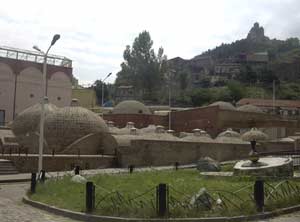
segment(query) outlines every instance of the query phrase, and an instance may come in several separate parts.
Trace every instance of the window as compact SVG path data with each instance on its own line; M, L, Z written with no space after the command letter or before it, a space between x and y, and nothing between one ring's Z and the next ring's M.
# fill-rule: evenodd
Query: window
M30 98L33 98L34 96L34 94L30 94Z
M57 97L57 100L60 101L61 99L61 97Z

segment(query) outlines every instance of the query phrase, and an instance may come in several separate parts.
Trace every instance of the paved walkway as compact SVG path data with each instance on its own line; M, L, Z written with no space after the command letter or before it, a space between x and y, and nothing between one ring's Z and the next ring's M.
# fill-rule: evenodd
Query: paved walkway
M296 212L296 213L289 214L280 216L281 217L271 218L273 219L260 220L257 222L300 222L300 212Z
M22 198L25 194L29 187L29 183L16 183L12 184L0 184L0 221L3 222L78 222L64 217L57 216L53 214L37 209L23 203Z

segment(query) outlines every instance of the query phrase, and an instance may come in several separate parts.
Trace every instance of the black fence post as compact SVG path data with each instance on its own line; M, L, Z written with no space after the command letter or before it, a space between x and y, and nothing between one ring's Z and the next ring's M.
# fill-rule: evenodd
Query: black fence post
M264 182L261 180L256 180L254 186L254 198L256 205L258 213L259 212L263 212L264 202Z
M93 182L88 181L86 184L86 212L92 212L95 207L95 185L94 187Z
M31 176L31 193L35 193L36 191L36 173L32 173Z
M40 180L43 184L45 181L45 170L41 170L40 174L41 176L40 175Z
M157 214L159 217L163 217L167 216L168 212L168 188L166 184L159 184L156 189L156 204Z
M28 148L26 148L25 150L26 154L25 152L26 156L28 156Z
M177 171L179 167L179 162L175 162L174 167L175 165L175 170Z
M134 169L134 165L129 165L128 167L130 175L131 174L132 174Z
M79 175L80 171L80 166L78 165L76 165L74 169L74 171L75 175Z
M9 150L9 154L11 157L12 153L12 148L10 148Z
M18 156L20 156L21 152L21 148L19 146L18 148Z
M4 147L2 147L2 157L4 154Z
M55 153L55 149L52 149L52 155L54 158Z

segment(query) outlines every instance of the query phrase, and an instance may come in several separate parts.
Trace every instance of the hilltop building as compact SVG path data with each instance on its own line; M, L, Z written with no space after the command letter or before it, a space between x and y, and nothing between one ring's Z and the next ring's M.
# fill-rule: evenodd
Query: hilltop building
M11 121L23 110L41 101L42 95L42 77L44 56L38 52L6 47L0 47L0 125L4 125ZM48 55L47 62L47 80L46 93L49 99L49 101L59 107L62 107L70 104L72 92L72 62L69 58L53 55Z

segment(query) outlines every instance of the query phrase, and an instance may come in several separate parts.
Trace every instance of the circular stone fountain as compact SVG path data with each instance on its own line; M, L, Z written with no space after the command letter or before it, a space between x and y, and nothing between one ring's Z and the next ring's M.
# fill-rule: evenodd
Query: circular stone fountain
M293 177L293 163L291 158L273 157L265 157L259 159L258 164L259 165L252 164L252 161L248 160L244 160L237 162L235 166L234 167L234 175L239 176L251 176L263 178L264 177Z
M262 141L267 139L267 135L253 127L251 130L242 135L242 139L246 141L250 141L252 149L249 154L249 160L244 160L237 162L234 168L234 176L251 176L261 178L266 178L293 177L293 162L291 158L275 157L266 157L260 158L258 153L256 149L256 141Z

